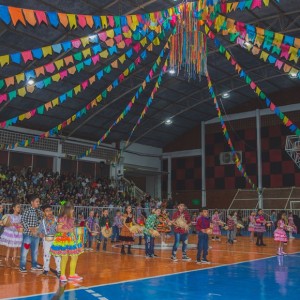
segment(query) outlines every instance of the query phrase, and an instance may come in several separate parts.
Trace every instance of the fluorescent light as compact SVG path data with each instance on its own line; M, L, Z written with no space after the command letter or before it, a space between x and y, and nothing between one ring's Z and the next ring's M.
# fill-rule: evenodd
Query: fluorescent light
M226 99L230 97L230 93L229 92L226 92L222 93L221 97L222 95L222 98Z
M168 73L169 71L169 74L173 74L172 75L176 73L174 68L170 69L169 69Z
M252 44L250 42L246 41L243 43L243 47L246 48L247 48Z
M166 119L168 120L165 120L165 124L168 125L170 125L174 122L170 119Z
M33 79L29 79L27 82L28 85L34 85L35 81Z
M293 79L297 78L297 73L291 73L290 72L289 77Z

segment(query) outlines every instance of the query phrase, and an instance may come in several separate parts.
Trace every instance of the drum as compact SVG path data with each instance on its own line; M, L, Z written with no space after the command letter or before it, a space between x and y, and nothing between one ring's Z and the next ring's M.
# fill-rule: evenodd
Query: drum
M54 235L46 235L45 237L45 241L48 241L49 242L54 240Z
M83 244L84 242L84 237L86 229L85 227L75 227L75 233L77 241L78 242Z

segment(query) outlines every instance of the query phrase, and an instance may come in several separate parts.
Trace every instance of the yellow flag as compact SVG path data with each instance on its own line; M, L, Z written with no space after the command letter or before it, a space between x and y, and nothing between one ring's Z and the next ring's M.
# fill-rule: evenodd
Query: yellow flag
M69 21L69 25L71 29L73 28L77 28L77 26L76 15L74 14L67 14L67 17Z
M160 41L158 37L156 37L153 41L153 45L157 46L160 45Z
M89 37L84 37L80 39L83 47L84 47L88 44L90 43Z
M22 97L24 97L26 95L26 91L25 87L23 87L17 90L18 91L18 95Z
M122 65L126 59L126 55L124 54L119 57L119 61L120 61Z
M25 80L25 74L23 73L19 73L21 74L16 75L16 79L17 83L21 83L20 82Z
M89 56L91 56L91 49L89 48L84 50L83 49L82 53L84 57L85 58Z
M54 63L58 71L59 70L64 66L64 60L62 59L60 59L54 62Z
M114 36L114 31L115 30L111 29L107 31L106 32L106 33L109 38L113 38Z
M107 58L109 54L107 50L103 50L105 51L100 52L99 56L100 54L100 57L105 58Z
M53 51L52 53L52 47L50 46L46 46L48 47L44 47L42 48L43 56L44 57L45 57L49 55L52 55Z
M107 28L108 27L107 18L104 16L99 17L101 18L102 27L105 28Z
M74 89L74 93L77 95L81 90L81 85L77 85Z
M9 55L3 55L5 56L0 56L0 63L1 67L2 67L7 64L9 64L10 58L9 60Z
M60 79L60 75L61 74L57 73L52 76L51 77L54 82L58 82Z
M58 97L52 100L52 106L54 107L58 105L59 103L59 101Z

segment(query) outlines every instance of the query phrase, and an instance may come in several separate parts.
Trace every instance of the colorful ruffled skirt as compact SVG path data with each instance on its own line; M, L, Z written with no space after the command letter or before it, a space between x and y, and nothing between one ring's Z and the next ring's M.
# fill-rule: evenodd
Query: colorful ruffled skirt
M22 244L23 236L23 234L17 231L17 229L13 226L9 226L11 227L5 227L3 232L0 238L0 245L2 245L11 248L20 248Z
M57 233L54 238L54 240L50 250L50 254L54 256L66 256L66 255L70 256L74 255L78 255L84 252L83 247L83 246L80 240L76 239L75 235L70 233Z
M286 233L283 229L278 228L278 230L277 228L274 232L274 241L282 242L286 242L288 241Z

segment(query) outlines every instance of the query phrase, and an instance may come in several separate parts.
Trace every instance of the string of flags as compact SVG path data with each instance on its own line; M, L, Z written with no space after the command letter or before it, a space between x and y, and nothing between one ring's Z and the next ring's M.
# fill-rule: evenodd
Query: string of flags
M109 128L95 144L84 152L76 157L78 159L89 156L92 152L92 151L96 150L99 145L104 142L104 140L108 137L111 132L111 130L123 120L132 108L135 102L139 97L142 92L145 88L148 82L149 83L150 82L154 75L154 70L158 68L162 61L162 59L163 55L164 57L165 51L168 47L168 42L167 42L164 48L160 53L156 61L152 67L151 70L146 78L143 82L138 89L136 94L133 97L128 103L126 107L123 111L118 117L112 124ZM162 80L162 75L163 77L164 72L160 72L160 73L152 91L151 92L151 97L154 98L154 96L158 89Z
M103 99L107 99L108 95L112 90L111 86L108 86L102 93L97 96L83 108L75 113L69 118L46 132L39 135L37 135L30 139L21 140L16 142L12 144L4 144L0 145L0 149L7 149L5 150L13 149L19 147L27 147L32 144L39 141L41 139L48 138L56 135L63 129L70 125L77 120L83 117L89 111L97 107ZM139 96L143 91L146 87L148 82L150 81L161 62L161 59L168 48L168 42L164 47L160 54L158 58L153 65L151 69L143 82L137 90L134 97L131 100L133 106L135 100L139 98ZM125 78L124 72L127 74L126 77L130 74L126 70L117 78L121 83ZM118 122L125 117L128 111L127 112L126 108L117 120Z
M229 61L239 75L250 87L254 92L263 102L266 106L268 108L272 111L293 134L300 136L300 130L295 123L294 123L273 103L255 82L251 78L243 69L237 62L233 56L221 43L207 25L206 26L205 30L210 38L214 41L215 45L220 53Z
M223 134L225 138L230 149L231 153L234 158L234 161L236 166L239 171L250 185L252 189L257 190L257 186L256 185L251 179L246 172L244 168L234 147L225 123L219 106L218 103L215 92L214 93L213 85L210 78L209 74L207 71L206 78L207 78L208 88L214 103L221 126Z
M97 81L101 80L105 74L109 74L112 70L112 68L116 68L119 66L115 62L119 62L119 57L109 65L100 70L96 74L91 76L90 78L79 84L65 93L51 100L46 103L39 106L27 112L15 117L9 119L5 121L0 122L0 127L5 128L16 124L21 121L27 120L37 115L42 115L49 110L64 103L66 101L73 98L78 95L82 92L89 86L93 85ZM110 90L117 87L121 81L135 70L135 67L147 58L147 51L152 51L154 46L159 46L161 41L165 37L164 32L160 33L158 36L154 37L153 32L148 33L148 38L150 35L149 41L153 40L147 47L142 47L141 43L138 43L134 46L125 52L125 58L130 59L133 55L133 50L137 53L141 51L144 48L145 48L137 58L122 73L119 78L115 79L111 85L106 89Z

